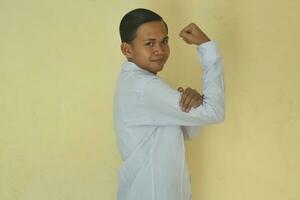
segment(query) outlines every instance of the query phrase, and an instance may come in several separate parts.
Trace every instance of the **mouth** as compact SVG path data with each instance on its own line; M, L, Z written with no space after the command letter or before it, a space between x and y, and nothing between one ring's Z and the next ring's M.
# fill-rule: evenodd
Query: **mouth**
M165 62L165 60L163 59L154 59L156 60L151 60L151 62L160 63L160 64Z

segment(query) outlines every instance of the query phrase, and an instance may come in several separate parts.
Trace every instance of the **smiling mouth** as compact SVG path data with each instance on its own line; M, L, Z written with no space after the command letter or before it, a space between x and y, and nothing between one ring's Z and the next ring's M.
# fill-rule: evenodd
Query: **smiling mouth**
M156 60L151 60L151 62L164 62L164 59L158 59Z

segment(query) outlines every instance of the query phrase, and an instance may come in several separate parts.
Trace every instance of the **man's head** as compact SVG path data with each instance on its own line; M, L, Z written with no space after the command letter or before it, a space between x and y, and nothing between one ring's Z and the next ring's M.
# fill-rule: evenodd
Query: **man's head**
M122 43L121 48L122 52L130 62L132 62L139 66L139 67L156 74L158 72L162 70L163 66L167 60L170 52L168 44L168 29L166 24L163 20L162 17L152 11L145 9L140 8L131 11L125 15L121 21L119 29Z

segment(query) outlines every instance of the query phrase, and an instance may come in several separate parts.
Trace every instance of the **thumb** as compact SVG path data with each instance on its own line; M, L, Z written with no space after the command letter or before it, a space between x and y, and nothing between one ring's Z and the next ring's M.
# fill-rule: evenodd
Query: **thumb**
M178 87L177 91L181 93L185 90L181 87Z
M185 32L189 33L193 32L194 28L195 25L192 23L191 23L188 25L184 28L183 28L181 32Z

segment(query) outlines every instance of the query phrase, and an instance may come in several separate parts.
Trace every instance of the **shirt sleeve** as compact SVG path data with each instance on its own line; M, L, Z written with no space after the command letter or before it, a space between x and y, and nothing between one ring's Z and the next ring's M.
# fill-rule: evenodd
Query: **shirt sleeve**
M200 131L201 130L201 126L181 126L182 132L183 132L184 140L190 140L196 137Z
M224 92L223 63L216 43L212 41L200 45L197 49L204 69L203 78L203 92L205 97L201 106L191 110L187 113L182 111L179 105L179 102L181 95L178 91L171 88L168 84L158 77L155 77L151 79L145 84L143 92L143 98L149 121L153 125L166 126L170 125L185 126L201 126L207 124L218 123L224 121L224 112L225 108L224 97Z

